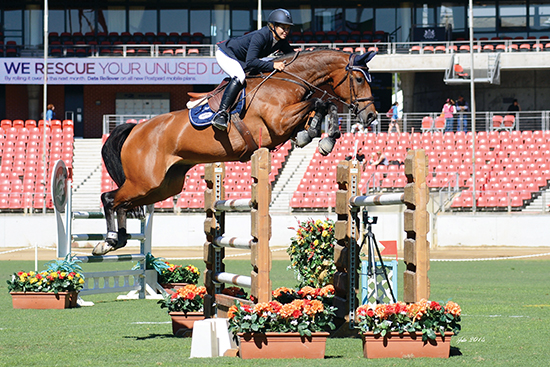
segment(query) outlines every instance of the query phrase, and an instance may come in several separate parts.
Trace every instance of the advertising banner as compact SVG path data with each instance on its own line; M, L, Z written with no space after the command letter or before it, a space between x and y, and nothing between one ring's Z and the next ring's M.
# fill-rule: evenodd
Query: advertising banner
M117 84L218 84L226 75L221 69L214 58L59 58L49 59L47 64L48 84L110 85ZM35 58L0 58L0 84L44 84L44 59Z

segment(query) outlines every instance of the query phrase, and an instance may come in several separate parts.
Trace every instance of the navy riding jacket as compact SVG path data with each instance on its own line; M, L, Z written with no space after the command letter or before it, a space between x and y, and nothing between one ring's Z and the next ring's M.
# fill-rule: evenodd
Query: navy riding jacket
M261 72L270 72L274 70L274 65L272 61L259 60L268 56L274 52L279 50L286 54L294 51L286 39L279 41L273 46L274 37L267 25L260 29L236 38L231 38L218 44L218 46L225 54L239 62L245 72L249 72L253 74Z

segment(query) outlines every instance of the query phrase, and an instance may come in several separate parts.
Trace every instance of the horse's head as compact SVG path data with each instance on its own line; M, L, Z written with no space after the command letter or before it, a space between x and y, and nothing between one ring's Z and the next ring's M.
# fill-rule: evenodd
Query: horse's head
M377 114L370 86L371 78L367 64L376 54L376 52L370 51L361 55L352 54L345 68L345 73L341 78L334 86L334 91L349 104L352 113L356 115L364 125L368 126L376 119Z

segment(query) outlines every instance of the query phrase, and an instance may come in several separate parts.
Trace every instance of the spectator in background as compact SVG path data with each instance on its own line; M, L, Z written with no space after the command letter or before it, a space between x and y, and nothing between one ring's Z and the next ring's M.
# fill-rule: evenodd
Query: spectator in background
M369 164L373 166L384 165L386 166L389 165L389 162L385 155L382 151L379 151L371 153L371 160L370 158Z
M464 112L468 112L469 108L468 103L463 99L465 98L461 95L457 98L456 107L458 113L457 126L457 131L462 131L466 132L467 130L467 119L464 115Z
M399 117L399 111L398 107L400 103L396 102L392 105L391 112L391 118L390 123L388 129L388 133L395 132L400 133L400 129L399 122L400 118Z
M454 115L456 112L456 110L453 99L448 98L442 109L442 115L445 119L445 132L452 131L453 131L454 126Z
M47 107L46 115L45 120L51 123L51 121L55 119L55 114L54 110L55 108L53 104L48 104Z
M512 112L517 112L521 111L521 108L517 100L518 99L514 99L512 104L509 106L507 111Z

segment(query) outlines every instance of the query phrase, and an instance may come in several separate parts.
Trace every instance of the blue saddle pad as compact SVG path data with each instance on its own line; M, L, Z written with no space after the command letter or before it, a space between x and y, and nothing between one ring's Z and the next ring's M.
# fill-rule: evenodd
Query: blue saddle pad
M200 128L211 125L211 121L215 113L211 109L208 103L189 109L189 119L191 124L196 128ZM240 114L244 107L245 101L245 91L244 89L237 104L235 108L231 112L231 114Z

